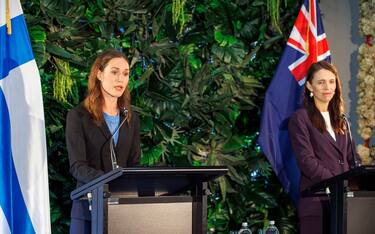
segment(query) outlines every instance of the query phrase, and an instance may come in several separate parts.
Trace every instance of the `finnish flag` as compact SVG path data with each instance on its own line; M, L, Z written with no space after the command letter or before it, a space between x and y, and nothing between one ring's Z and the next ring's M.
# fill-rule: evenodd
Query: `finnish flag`
M40 76L33 56L26 24L19 0L0 0L0 124L0 233L7 234L50 233L50 224L49 201L46 142L43 106Z

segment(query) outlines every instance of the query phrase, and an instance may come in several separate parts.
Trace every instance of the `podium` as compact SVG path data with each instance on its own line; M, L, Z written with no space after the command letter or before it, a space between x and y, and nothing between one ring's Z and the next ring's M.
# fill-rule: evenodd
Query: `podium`
M347 234L370 233L375 233L375 166L361 166L320 182L308 188L302 192L302 197L311 196L329 196L330 203L331 221L330 234ZM329 193L327 193L327 188L329 189Z
M213 167L186 167L182 168L168 167L145 167L119 168L109 172L78 188L71 192L71 200L88 200L91 213L91 233L98 234L106 233L110 234L125 233L130 234L137 233L158 233L205 234L207 227L207 182L227 173L228 169L224 166L217 166Z

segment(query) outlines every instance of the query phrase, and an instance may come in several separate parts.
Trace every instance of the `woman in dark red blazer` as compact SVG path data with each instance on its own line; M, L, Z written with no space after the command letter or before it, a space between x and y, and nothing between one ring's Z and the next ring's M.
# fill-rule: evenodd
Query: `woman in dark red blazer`
M310 67L306 79L306 83L304 91L304 105L291 116L289 122L289 133L293 149L301 172L300 191L304 190L308 187L316 183L347 171L352 162L352 145L349 138L345 122L343 118L344 108L343 100L341 94L341 89L340 80L336 68L329 63L322 61L314 64ZM300 233L305 234L310 233L314 234L325 233L329 233L329 206L328 197L301 198L299 199L298 212L300 223Z
M82 185L113 169L110 150L110 142L113 138L114 149L118 165L122 167L128 167L138 164L140 153L139 120L138 116L131 111L130 94L128 87L129 75L129 63L125 55L118 51L114 50L107 50L97 57L91 69L88 82L88 94L83 103L69 111L67 116L66 131L66 136L67 146L70 164L70 172L77 181L77 187ZM91 233L91 216L88 207L88 201L73 201L71 216L71 220L70 233L75 233L80 234ZM126 121L112 139L111 137L123 120ZM120 110L126 108L127 113L122 114Z

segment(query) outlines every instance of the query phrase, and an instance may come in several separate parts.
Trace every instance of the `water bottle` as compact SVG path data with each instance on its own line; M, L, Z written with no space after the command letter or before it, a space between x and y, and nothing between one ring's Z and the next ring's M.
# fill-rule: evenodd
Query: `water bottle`
M238 234L252 234L251 230L249 229L248 224L247 222L243 222L242 225L241 229L238 231Z
M279 231L275 225L275 221L271 220L268 227L265 232L265 234L279 234Z
M216 231L214 227L210 227L207 232L207 234L212 234L216 232L214 231Z

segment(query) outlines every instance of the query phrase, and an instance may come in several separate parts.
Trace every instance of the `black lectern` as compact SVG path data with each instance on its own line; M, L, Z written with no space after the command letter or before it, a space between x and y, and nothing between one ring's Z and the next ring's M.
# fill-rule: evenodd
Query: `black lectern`
M326 190L329 188L330 207L331 213L331 234L347 234L370 233L375 233L375 217L374 213L375 209L375 166L361 166L341 174L318 183L314 185L302 192L302 196L318 196L323 195L327 196Z
M80 187L71 192L71 200L82 199L87 199L90 205L92 222L92 234L111 233L166 233L164 234L173 233L205 234L207 227L207 182L219 176L226 174L228 170L226 167L220 166L216 167L193 167L185 168L163 167L129 168L121 168L111 171Z

